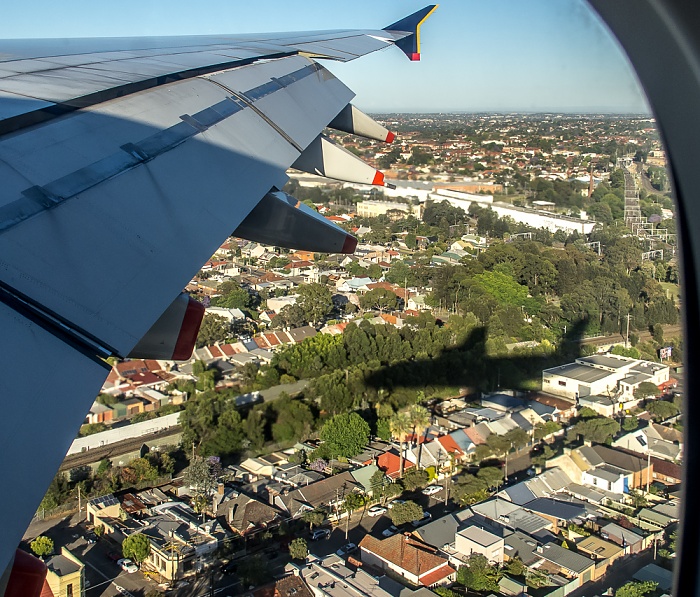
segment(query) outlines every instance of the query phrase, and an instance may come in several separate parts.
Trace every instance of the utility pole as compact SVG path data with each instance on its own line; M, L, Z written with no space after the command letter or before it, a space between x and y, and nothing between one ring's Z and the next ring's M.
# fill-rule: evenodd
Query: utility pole
M650 446L648 446L647 449L647 467L646 476L647 480L646 485L646 492L648 497L650 486Z

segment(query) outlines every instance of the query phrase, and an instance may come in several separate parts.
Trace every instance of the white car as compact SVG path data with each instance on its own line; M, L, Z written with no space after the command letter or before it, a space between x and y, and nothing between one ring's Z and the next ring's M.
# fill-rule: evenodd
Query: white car
M387 512L387 509L384 507L378 506L374 506L370 508L369 508L367 512L370 517L375 517L380 516Z
M437 485L431 485L422 490L422 494L428 496L435 494L441 491L442 489L443 488Z
M117 563L122 569L124 571L128 573L133 573L138 571L138 568L131 559L127 558L123 558L119 560L118 559Z

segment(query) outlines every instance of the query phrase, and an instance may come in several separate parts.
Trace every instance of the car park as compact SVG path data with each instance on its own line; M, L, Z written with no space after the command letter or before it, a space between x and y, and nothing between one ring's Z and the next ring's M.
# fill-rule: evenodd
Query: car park
M440 492L443 488L437 485L430 485L422 490L421 494L428 496L433 495Z
M432 514L431 516L430 512L424 511L423 513L423 517L410 523L415 528L417 528L427 523L432 519Z
M378 506L374 506L370 508L367 510L368 516L373 517L380 516L387 512L387 509L384 507Z
M339 557L344 557L356 551L358 546L353 543L347 543L337 550L336 553Z
M399 530L396 526L392 525L390 527L386 529L382 532L382 536L386 538L390 537L398 533L400 531Z
M123 558L118 560L117 564L122 568L122 570L128 573L133 573L138 571L138 568L131 559L127 558Z
M331 534L331 530L327 528L318 528L311 533L310 538L313 542L321 539L325 539L329 538Z

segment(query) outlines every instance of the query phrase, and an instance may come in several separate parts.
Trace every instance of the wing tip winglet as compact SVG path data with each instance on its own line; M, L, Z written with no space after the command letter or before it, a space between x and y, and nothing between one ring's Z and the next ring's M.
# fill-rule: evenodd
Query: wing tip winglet
M384 28L384 30L391 31L399 31L410 32L411 34L395 42L395 45L401 49L411 61L420 61L421 54L420 45L420 27L431 14L438 8L438 4L429 5L418 11Z
M350 254L354 253L356 248L358 244L358 239L351 235L347 235L342 248L341 254Z
M377 186L385 186L384 174L381 171L377 170L375 174L374 178L372 182L372 185Z
M395 140L396 136L394 132L388 131L385 141L387 144L391 144Z

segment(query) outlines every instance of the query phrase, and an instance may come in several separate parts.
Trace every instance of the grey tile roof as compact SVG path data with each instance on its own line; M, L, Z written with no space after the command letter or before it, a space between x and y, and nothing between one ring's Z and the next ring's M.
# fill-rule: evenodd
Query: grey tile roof
M594 566L594 561L589 558L553 543L542 546L542 551L538 553L545 559L567 570L580 574L592 566Z
M582 505L550 498L539 498L526 505L526 509L530 510L536 513L544 514L550 516L563 520L569 521L575 518L584 517L588 514L586 510Z
M59 576L65 576L79 571L80 567L75 562L61 554L57 554L50 558L46 563L48 569Z
M458 529L458 521L453 515L449 514L432 521L428 524L421 527L412 533L417 536L425 543L437 548L442 548L444 545L454 543L455 539L455 535Z
M520 505L524 505L533 500L537 497L528 487L526 482L522 482L505 489L500 494L506 494L509 500L515 504Z
M527 567L542 559L540 555L536 553L537 543L536 541L524 533L516 531L505 536L505 552L510 558L518 556Z

